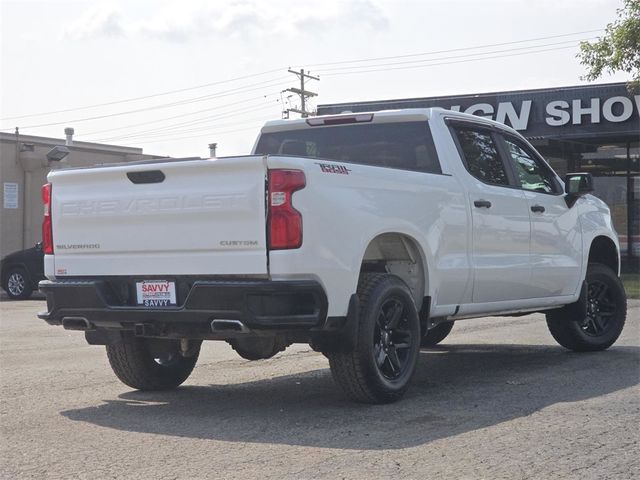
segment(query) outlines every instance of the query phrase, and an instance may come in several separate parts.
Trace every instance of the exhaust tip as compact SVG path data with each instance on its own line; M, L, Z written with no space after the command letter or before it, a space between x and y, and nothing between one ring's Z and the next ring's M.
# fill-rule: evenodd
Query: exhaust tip
M211 322L211 331L215 333L249 333L250 331L242 322L238 320L224 319L216 319Z
M92 330L93 328L92 324L84 317L64 317L62 321L63 328L66 330L72 330L83 331Z

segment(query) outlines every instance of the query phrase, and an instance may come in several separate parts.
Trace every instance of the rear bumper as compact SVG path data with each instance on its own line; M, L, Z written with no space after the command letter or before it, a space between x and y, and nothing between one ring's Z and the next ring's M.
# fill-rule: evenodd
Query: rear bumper
M53 325L72 325L80 319L86 320L86 328L75 328L88 330L99 328L136 331L145 336L187 336L216 337L210 326L214 320L232 320L241 322L247 329L284 331L299 330L323 330L327 319L327 297L321 285L314 281L224 280L198 280L187 282L178 280L178 306L154 308L136 305L130 293L134 283L128 280L98 279L77 280L42 281L38 286L47 299L47 312L38 313L38 317Z

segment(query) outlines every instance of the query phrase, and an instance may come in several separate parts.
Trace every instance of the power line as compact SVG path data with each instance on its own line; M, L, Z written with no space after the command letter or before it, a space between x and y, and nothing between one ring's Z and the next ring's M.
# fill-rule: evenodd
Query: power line
M479 58L475 58L445 62L397 67L378 69L338 72L323 74L323 76L333 76L368 73L393 71L394 70L403 70L429 67L453 64L464 63L486 60L533 54L566 49L576 47L576 45L569 45L571 46L557 47L543 50L522 52L510 54L492 56Z
M282 71L284 67L279 68L218 81L141 96L65 109L15 116L0 118L0 121L12 120L57 114L125 103L190 91L256 77ZM477 46L465 47L435 51L410 54L349 60L311 64L306 66L316 67L321 66L338 65L404 58L423 56L428 55L486 48L559 38L604 31L601 29L596 29L549 36L539 37L515 41L481 45ZM34 128L32 125L24 128ZM0 129L1 130L13 130L12 129Z
M200 138L214 134L218 135L234 133L242 131L251 130L255 130L255 125L253 126L247 127L239 129L232 130L215 132L214 131L201 134L181 137L171 137L164 139L145 141L139 143L145 144L179 140L195 138Z
M96 134L118 130L122 130L147 125L153 123L157 123L179 118L195 115L201 113L220 109L251 101L278 95L278 93L269 93L271 94L262 95L231 103L208 108L164 118L153 120L117 127L90 132L85 133L84 136L96 135Z
M155 129L105 138L93 140L97 142L116 141L124 139L140 138L140 137L144 138L157 135L161 135L170 132L174 132L176 128L183 127L192 126L196 124L205 123L210 121L233 117L247 113L263 110L269 108L273 108L273 105L264 105L260 107L253 106L242 110L238 110L219 115L211 116L200 120L167 126ZM207 129L211 127L203 127Z
M515 48L473 53L461 55L441 57L432 59L412 60L403 61L399 62L381 63L366 65L347 67L335 67L326 69L321 71L324 75L324 72L345 70L354 69L362 69L387 66L391 66L409 64L419 64L429 62L462 58L481 56L509 52L526 50L530 50L538 48L569 44L570 42L572 44L567 47L574 47L576 39L566 41L544 44ZM590 40L596 37L582 39L578 41Z
M311 64L305 65L308 67L315 67L353 63L359 63L373 61L397 59L445 53L450 53L459 51L479 49L496 47L508 45L526 43L535 41L559 38L603 31L603 29L597 29L550 36L540 37L515 41L481 45L473 47L461 47L459 48L410 54L379 57L332 62Z
M266 118L264 114L262 116L249 118L231 123L226 123L222 125L211 125L181 130L172 130L153 133L141 136L121 137L114 139L117 141L125 140L130 141L135 138L138 138L134 141L141 143L144 143L150 139L161 137L166 137L167 134L178 135L195 132L208 132L217 129L246 124L249 122L265 121L274 117L270 115Z
M265 105L262 103L258 104L255 104L241 110L235 109L230 112L224 112L214 115L209 115L188 121L163 126L159 126L148 130L144 130L136 132L125 132L102 140L108 140L116 138L125 138L158 132L165 132L165 131L177 128L191 126L208 122L214 120L236 116L243 113L254 111L257 109L272 107L272 105Z
M142 96L129 98L121 100L113 101L66 109L9 117L0 118L0 121L10 120L50 115L60 113L64 113L81 110L130 102L178 93L209 87L246 79L278 72L284 69L285 67L266 71L214 82L178 89Z
M599 32L603 29L597 29L515 41L420 53L312 64L310 66L321 66L342 65L344 66L325 69L326 75L330 76L421 68L444 65L540 53L570 48L574 48L574 45L555 48L539 49L543 47L563 44L574 40L486 52L476 52L463 55L377 64L346 66L352 64L394 59L411 58L429 55L487 48L499 46L519 44L542 40L574 36L587 33ZM175 107L244 93L278 85L285 80L285 77L279 77L215 93L152 106L114 113L27 126L21 128L37 128L96 120L160 109ZM234 78L137 97L74 108L6 118L3 120L25 118L63 113L147 99L224 84L277 72L282 69L275 69ZM92 132L92 134L123 129L166 121L226 107L226 105L125 126ZM301 89L288 89L299 95L306 93L312 94L301 96L302 110L288 109L299 113L308 114L305 100L314 93L304 91L304 69L299 72L288 70L301 78ZM210 121L210 117L183 123L177 126L185 126ZM161 131L176 127L171 125L146 132ZM500 55L492 55L498 53L514 52L518 50L528 50L523 52ZM245 99L230 105L248 102L252 99ZM462 59L460 60L441 62L452 59ZM138 132L138 136L145 132Z
M212 99L258 90L271 87L283 85L283 81L289 77L283 77L280 79L274 79L245 86L217 93L180 101L137 109L122 112L75 119L68 119L64 121L33 125L22 126L23 129L30 128L37 128L89 121L125 115L147 111L184 105ZM256 88L246 88L251 87L262 85Z

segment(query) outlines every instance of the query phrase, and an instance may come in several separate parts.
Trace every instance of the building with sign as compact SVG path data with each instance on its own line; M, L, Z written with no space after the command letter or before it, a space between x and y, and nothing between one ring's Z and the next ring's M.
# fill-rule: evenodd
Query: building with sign
M610 207L615 228L619 235L625 269L637 269L640 252L640 94L630 94L625 83L605 84L464 95L358 102L318 105L318 115L330 114L410 108L440 107L486 117L511 126L525 136L549 162L559 175L564 176L567 172L584 171L594 174L595 194L604 200Z

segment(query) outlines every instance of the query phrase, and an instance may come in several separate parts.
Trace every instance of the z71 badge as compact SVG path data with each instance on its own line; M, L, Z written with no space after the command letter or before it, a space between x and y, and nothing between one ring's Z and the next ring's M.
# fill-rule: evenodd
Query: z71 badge
M316 162L316 164L320 166L322 173L328 173L341 174L348 175L351 170L342 165L336 165L332 164L320 163Z

